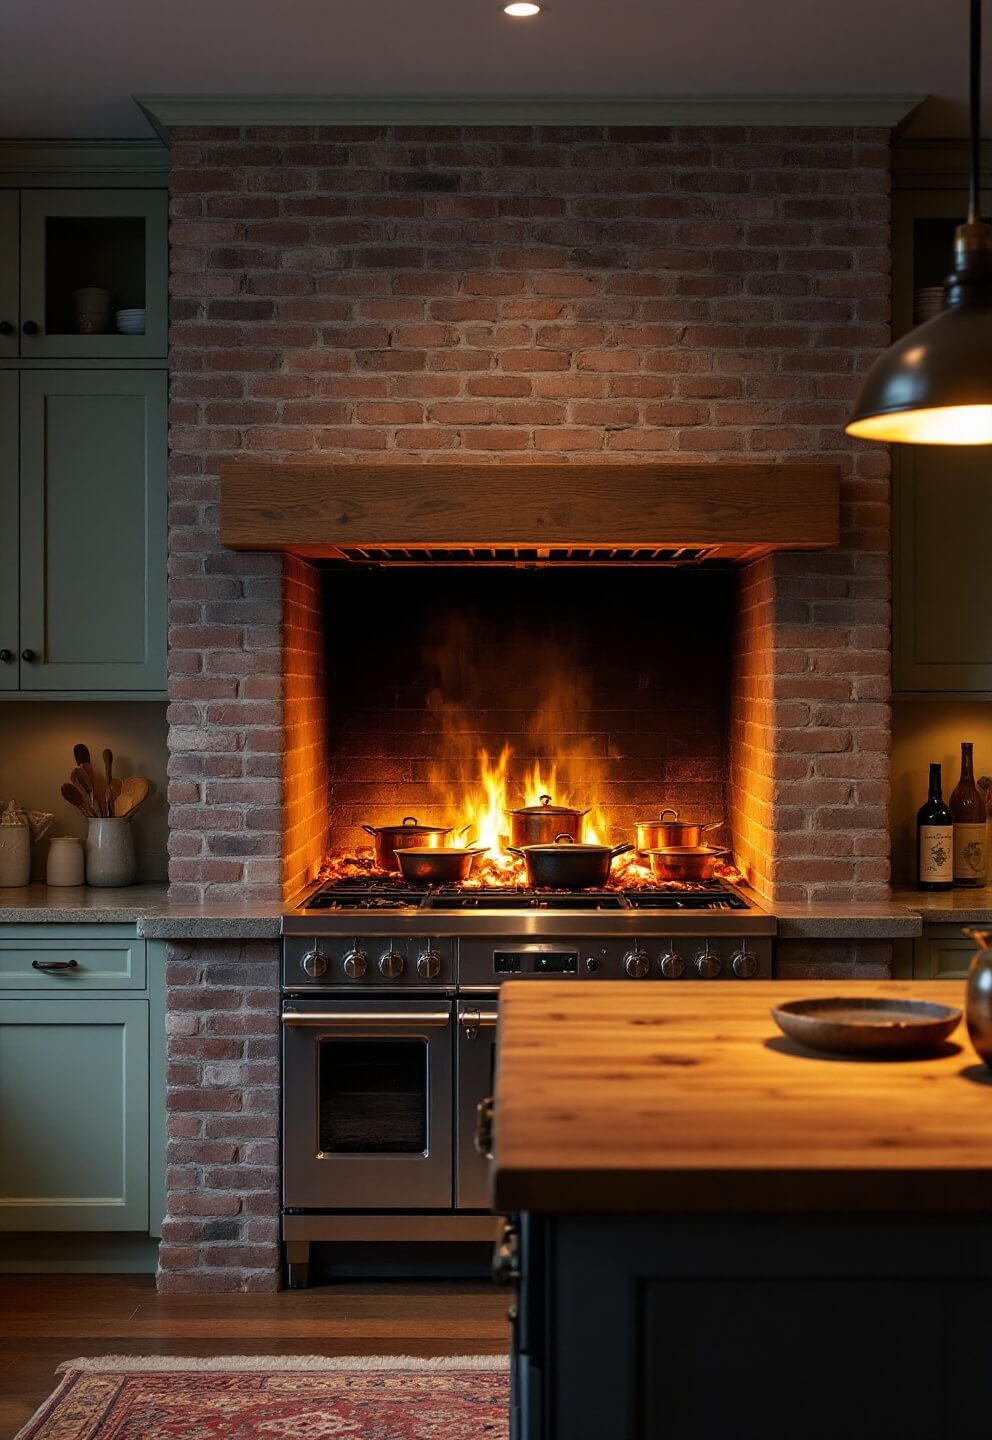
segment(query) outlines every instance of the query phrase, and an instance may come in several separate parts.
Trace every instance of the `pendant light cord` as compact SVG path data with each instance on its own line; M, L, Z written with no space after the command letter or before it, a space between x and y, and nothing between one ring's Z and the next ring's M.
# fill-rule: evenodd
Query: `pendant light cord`
M982 0L970 0L970 59L969 72L970 154L969 201L968 222L973 225L980 219L980 178L981 118L980 107L982 40Z

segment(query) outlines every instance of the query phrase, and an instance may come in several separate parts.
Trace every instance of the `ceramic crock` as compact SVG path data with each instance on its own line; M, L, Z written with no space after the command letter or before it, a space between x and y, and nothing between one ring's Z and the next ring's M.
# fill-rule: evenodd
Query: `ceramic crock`
M86 880L89 885L104 888L132 885L136 876L136 856L130 819L126 817L94 817L89 819L85 848L86 856Z
M977 1053L988 1066L992 1069L992 932L968 929L964 933L974 941L977 947L969 968L966 990L966 1021L970 1039Z

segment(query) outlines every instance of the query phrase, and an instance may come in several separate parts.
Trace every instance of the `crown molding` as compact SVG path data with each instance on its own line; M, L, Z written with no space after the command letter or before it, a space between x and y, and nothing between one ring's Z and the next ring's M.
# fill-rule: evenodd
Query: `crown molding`
M84 177L99 178L100 184L150 186L168 184L168 150L161 140L81 140L77 141L0 139L0 182L22 186L66 184L80 181Z
M927 97L902 94L858 95L540 96L407 96L231 95L160 95L133 97L164 141L175 127L220 126L453 125L765 126L860 126L896 129Z

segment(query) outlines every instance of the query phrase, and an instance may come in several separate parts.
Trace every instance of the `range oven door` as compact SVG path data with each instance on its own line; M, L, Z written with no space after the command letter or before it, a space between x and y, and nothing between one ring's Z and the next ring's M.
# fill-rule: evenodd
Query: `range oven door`
M457 1008L457 1090L456 1205L459 1210L487 1210L491 1208L489 1193L489 1162L475 1147L478 1104L494 1094L497 1008L494 995L477 1000L459 1000Z
M283 1196L286 1209L355 1210L451 1209L452 1203L452 1004L445 997L427 1002L342 999L324 999L283 1004Z

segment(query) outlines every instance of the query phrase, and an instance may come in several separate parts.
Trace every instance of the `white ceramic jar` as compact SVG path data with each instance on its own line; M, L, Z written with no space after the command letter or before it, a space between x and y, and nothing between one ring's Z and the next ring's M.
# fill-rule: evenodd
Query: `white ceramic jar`
M90 886L105 888L131 885L136 878L136 858L131 823L129 817L97 817L89 819L86 841L86 881Z
M27 820L14 821L5 819L0 825L0 887L23 887L29 885L31 865L31 833Z
M47 860L46 875L47 884L51 887L75 887L84 885L84 855L82 841L76 836L55 836L50 840Z

